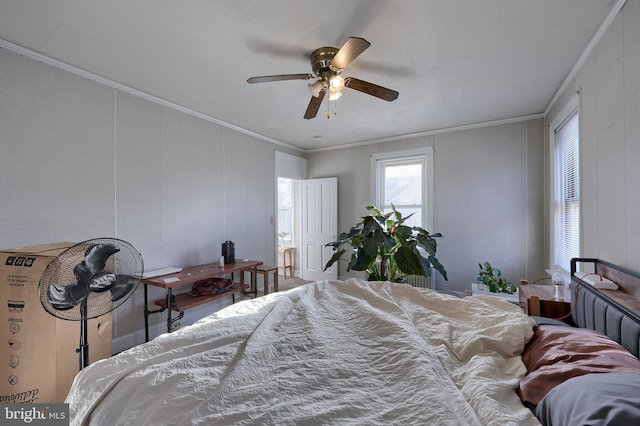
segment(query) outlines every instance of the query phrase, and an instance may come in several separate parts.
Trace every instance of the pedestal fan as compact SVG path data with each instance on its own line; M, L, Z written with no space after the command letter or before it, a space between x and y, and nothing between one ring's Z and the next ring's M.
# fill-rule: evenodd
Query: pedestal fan
M87 324L89 319L95 318L110 312L125 302L135 290L143 273L143 262L140 253L128 242L114 238L97 238L78 243L62 252L47 266L40 279L38 289L40 302L46 311L57 318L74 321L80 321L80 345L78 349L80 370L86 367L89 361L88 353Z

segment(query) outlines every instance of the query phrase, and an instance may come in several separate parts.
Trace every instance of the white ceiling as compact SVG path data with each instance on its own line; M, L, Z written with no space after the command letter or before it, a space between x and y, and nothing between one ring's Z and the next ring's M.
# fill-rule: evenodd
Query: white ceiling
M527 116L543 113L609 14L621 0L326 0L322 2L295 0L0 0L0 38L13 44L207 116L266 139L309 150ZM340 46L351 35L371 41L371 47L349 65L342 76L351 76L399 91L399 99L390 103L347 88L337 104L337 115L328 120L326 98L315 120L302 119L311 95L304 80L249 84L245 81L252 76L311 72L309 53L321 46Z

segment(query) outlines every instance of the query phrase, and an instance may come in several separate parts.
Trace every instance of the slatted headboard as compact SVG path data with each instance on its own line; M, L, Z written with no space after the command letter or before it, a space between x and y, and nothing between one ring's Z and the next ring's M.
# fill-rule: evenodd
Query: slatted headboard
M640 273L635 272L603 260L591 258L573 258L571 262L571 276L572 306L573 310L572 319L579 327L592 329L608 336L619 343L640 358ZM619 286L619 290L610 290L596 289L590 285L582 282L573 275L577 270L596 273L613 281ZM576 299L576 288L578 292Z

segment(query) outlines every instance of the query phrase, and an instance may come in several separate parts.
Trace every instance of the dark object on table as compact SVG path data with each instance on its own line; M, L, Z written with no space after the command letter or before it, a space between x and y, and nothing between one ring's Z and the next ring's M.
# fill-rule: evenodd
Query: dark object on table
M223 243L222 244L222 256L224 256L224 263L226 264L235 263L235 245L232 241L228 240Z
M203 280L198 281L192 286L191 295L207 295L219 293L230 290L235 283L233 280L224 278L211 278Z

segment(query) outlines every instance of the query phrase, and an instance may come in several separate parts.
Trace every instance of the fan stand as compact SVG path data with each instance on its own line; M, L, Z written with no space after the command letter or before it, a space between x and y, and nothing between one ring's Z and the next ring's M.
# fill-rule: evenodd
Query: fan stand
M84 299L80 305L80 313L81 317L80 326L80 342L79 347L76 351L79 355L79 369L81 370L89 365L89 356L88 333L88 326L87 303L87 299Z

